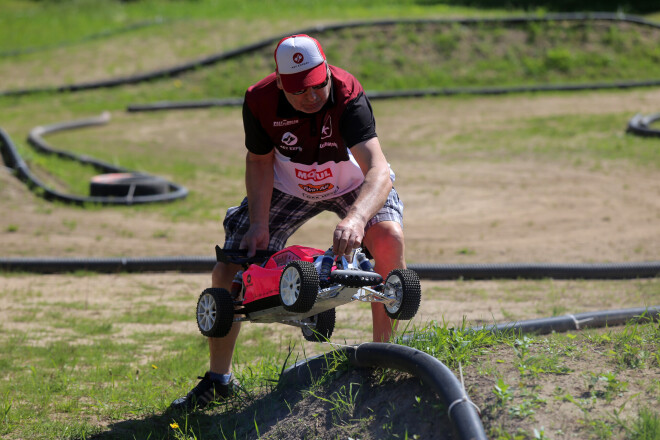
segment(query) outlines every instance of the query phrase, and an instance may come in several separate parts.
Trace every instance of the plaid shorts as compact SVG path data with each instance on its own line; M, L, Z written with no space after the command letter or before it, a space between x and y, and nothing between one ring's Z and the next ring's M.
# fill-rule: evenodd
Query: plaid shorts
M309 202L274 189L272 194L269 225L270 237L268 250L275 251L284 248L289 237L307 221L322 212L330 211L335 213L343 219L359 194L359 188L336 198L314 202ZM249 228L249 213L247 196L239 206L229 208L223 223L225 234L224 249L238 249L242 238ZM366 225L365 231L375 224L384 221L394 221L403 226L403 203L393 187L383 207Z

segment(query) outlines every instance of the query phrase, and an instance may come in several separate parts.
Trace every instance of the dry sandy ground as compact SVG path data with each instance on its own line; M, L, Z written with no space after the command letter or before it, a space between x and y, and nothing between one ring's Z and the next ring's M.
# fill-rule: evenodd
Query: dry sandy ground
M658 111L660 89L625 92L497 98L451 99L428 102L400 101L377 104L380 138L396 140L397 146L429 137L431 144L414 153L385 145L385 150L397 174L396 186L405 201L405 223L408 261L429 263L532 262L611 262L660 260L660 179L658 170L620 163L591 167L521 156L500 161L485 161L473 156L465 160L428 160L437 148L465 129L466 120L473 126L492 127L531 115L544 116L621 111L648 113ZM149 213L136 215L127 210L103 209L86 211L50 204L36 198L5 170L0 168L0 247L2 256L107 256L212 255L212 247L219 239L219 222L173 223ZM424 301L414 323L420 326L433 320L460 323L463 318L473 323L516 320L606 309L645 306L660 303L657 280L637 280L604 282L566 281L433 282L424 280ZM54 301L82 301L107 305L107 313L122 313L131 309L131 299L148 285L161 293L150 300L170 302L175 307L192 308L198 294L208 283L208 274L169 274L103 275L92 279L62 275L37 276L25 275L0 277L0 293L43 288ZM336 341L357 342L369 339L368 329L351 324L370 318L366 307L350 307L339 309ZM336 219L326 214L301 229L291 242L324 248L328 240L319 231L330 231ZM164 326L161 330L197 334L194 321L186 325ZM179 120L202 124L204 116L178 115ZM0 321L7 323L11 308L0 304ZM296 330L278 329L280 337L298 338ZM122 330L118 337L140 330L139 324ZM167 239L156 238L162 230L168 230ZM311 353L325 348L307 348Z

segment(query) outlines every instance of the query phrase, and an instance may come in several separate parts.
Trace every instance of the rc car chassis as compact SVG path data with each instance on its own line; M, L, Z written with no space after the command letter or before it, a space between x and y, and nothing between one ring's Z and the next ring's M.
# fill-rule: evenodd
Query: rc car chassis
M229 332L234 322L249 321L259 323L277 322L300 327L306 340L320 342L330 338L334 330L336 317L335 307L355 301L382 303L388 316L393 319L410 320L415 316L420 305L421 293L419 278L413 270L397 269L391 271L385 280L371 269L371 264L359 248L349 256L336 257L328 251L301 246L290 246L278 252L260 251L253 257L248 257L245 250L224 250L216 246L216 257L219 262L238 265L244 269L237 273L231 291L220 288L209 288L203 291L199 298L196 309L197 323L201 334L210 337L225 337Z

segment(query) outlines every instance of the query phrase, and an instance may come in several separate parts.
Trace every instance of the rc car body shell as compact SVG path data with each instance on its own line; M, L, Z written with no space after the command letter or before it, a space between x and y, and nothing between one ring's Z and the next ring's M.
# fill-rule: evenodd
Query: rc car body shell
M322 250L298 245L293 245L273 254L266 262L263 266L256 264L252 264L243 272L242 276L244 288L243 305L251 304L254 301L279 294L279 288L282 271L287 264L292 261L305 261L313 263L316 258L324 253Z

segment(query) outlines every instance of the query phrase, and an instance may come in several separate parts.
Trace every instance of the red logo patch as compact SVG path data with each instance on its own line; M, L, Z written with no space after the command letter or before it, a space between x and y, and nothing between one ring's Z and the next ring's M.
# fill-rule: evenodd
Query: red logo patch
M302 180L308 180L321 181L327 178L334 177L330 168L322 170L313 169L307 171L301 170L296 168L296 177Z
M302 53L297 52L297 53L294 54L292 58L295 63L298 64L302 63L304 61L304 57Z

